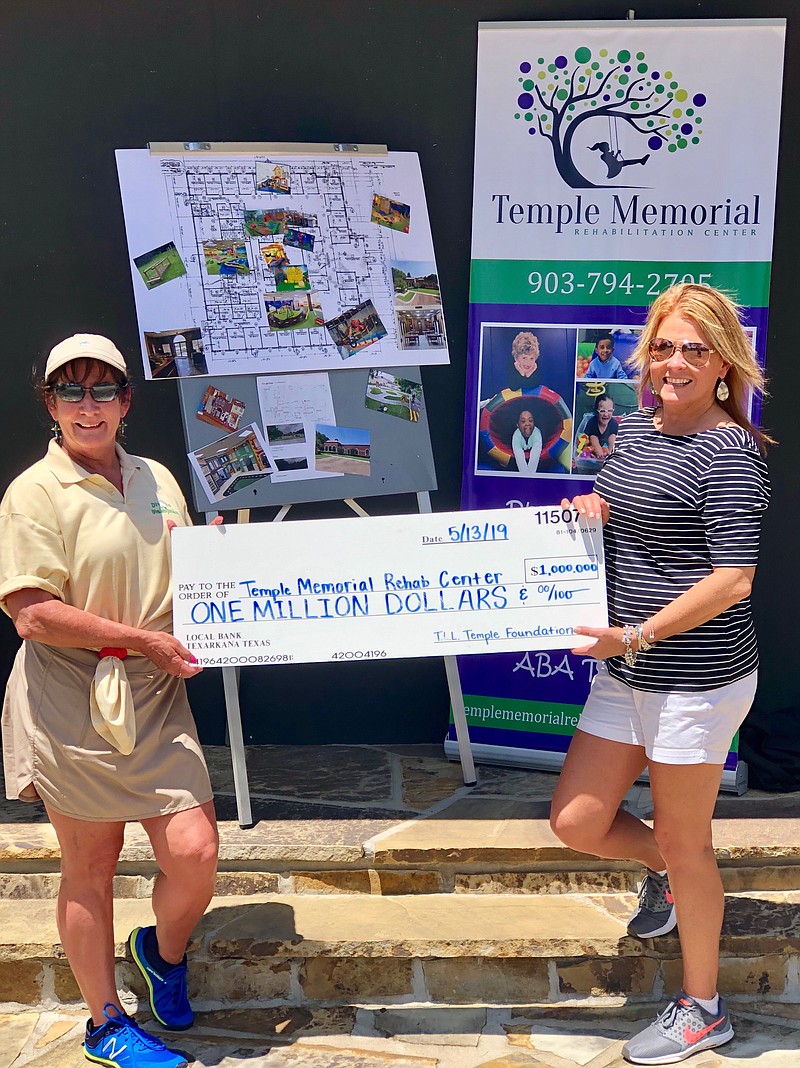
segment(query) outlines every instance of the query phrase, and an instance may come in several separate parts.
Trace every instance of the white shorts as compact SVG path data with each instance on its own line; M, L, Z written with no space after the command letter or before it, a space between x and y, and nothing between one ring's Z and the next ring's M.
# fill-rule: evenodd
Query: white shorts
M757 683L757 670L735 682L711 690L698 692L653 692L634 689L610 676L601 662L577 728L590 735L626 744L644 747L648 759L664 764L724 764L733 738L751 706Z

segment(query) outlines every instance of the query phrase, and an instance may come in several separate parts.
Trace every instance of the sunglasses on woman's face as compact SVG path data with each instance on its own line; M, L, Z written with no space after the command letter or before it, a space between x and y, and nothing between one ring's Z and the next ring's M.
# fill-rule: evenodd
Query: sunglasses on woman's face
M124 387L114 382L103 382L87 387L75 382L60 382L51 387L52 394L61 401L69 403L79 403L83 401L86 392L90 393L93 400L98 403L106 403L115 400Z
M700 342L684 341L679 343L663 338L652 338L648 345L648 350L651 362L662 362L668 360L674 352L679 351L687 363L694 367L699 368L705 365L714 351Z

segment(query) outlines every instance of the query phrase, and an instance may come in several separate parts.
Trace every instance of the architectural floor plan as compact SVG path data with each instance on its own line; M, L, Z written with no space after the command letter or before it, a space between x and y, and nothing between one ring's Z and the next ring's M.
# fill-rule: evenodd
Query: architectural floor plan
M236 154L227 156L203 151L160 156L143 149L116 151L145 375L154 378L448 363L438 275L418 158L414 153L390 153L378 156Z

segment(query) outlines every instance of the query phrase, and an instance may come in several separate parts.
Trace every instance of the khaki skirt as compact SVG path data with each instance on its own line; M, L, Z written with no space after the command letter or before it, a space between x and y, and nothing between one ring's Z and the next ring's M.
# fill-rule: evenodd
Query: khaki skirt
M57 648L26 640L17 654L7 686L2 716L3 750L7 798L17 799L25 788L32 785L48 807L73 818L106 822L140 820L196 807L212 799L212 789L182 680L161 672L146 657L130 656L124 661L136 715L136 744L130 755L122 755L97 734L91 723L89 695L98 655L90 650Z

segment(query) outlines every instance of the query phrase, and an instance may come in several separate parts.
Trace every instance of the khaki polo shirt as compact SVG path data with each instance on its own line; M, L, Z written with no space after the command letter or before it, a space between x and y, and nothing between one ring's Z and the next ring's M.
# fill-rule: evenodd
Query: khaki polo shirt
M166 522L170 518L180 527L191 523L181 490L170 472L159 462L129 455L117 446L123 477L123 494L102 476L90 473L72 461L55 441L51 441L46 456L18 476L10 485L0 505L0 608L7 612L5 600L10 593L27 588L40 589L71 605L110 620L148 630L172 629L170 537Z

